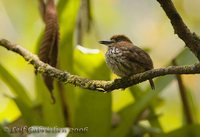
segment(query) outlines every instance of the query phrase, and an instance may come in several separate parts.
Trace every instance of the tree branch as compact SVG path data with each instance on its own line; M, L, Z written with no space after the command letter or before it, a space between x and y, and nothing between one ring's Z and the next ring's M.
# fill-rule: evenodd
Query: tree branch
M78 86L82 88L104 92L108 92L113 90L122 88L126 88L144 81L160 76L162 76L170 74L195 74L200 73L200 63L184 66L172 66L165 68L155 69L151 70L128 77L119 79L115 79L114 81L94 80L89 80L91 79L80 77L82 76L73 75L68 72L60 70L50 66L51 65L46 64L38 59L38 57L19 45L13 44L7 40L1 38L0 43L1 46L6 48L21 55L24 59L34 66L35 68L38 72L46 75L56 79L61 82L68 83L72 85Z
M174 5L171 0L157 0L160 4L163 9L170 20L175 32L185 43L188 48L195 54L199 61L200 59L200 40L198 36L194 33L191 33L191 32L187 26L186 26L181 17L174 6Z

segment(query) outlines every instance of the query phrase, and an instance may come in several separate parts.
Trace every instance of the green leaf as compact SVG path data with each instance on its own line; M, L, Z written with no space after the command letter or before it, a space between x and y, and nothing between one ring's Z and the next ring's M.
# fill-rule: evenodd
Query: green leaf
M121 111L119 113L121 121L121 124L120 122L119 126L112 130L111 135L111 137L123 137L127 135L134 122L136 121L138 116L144 109L148 107L152 100L156 97L159 92L157 89L156 91L152 92L148 92L144 94L142 98L133 104L130 105L125 108Z
M87 132L83 134L71 134L71 136L76 137L76 136L81 137L108 137L110 132L111 122L111 94L109 93L102 93L94 91L83 89L76 87L75 94L76 92L75 112L74 114L73 127L88 127L88 132ZM75 51L75 66L74 66L76 74L80 75L85 76L92 79L109 79L110 74L107 68L103 58L102 54L84 54L79 51Z
M80 1L78 0L70 0L65 7L60 18L60 33L61 33L59 51L59 67L62 69L66 70L70 72L72 72L73 68L73 53L74 47L73 38L75 30L76 22L77 15L80 3Z
M112 137L118 136L119 137L123 137L128 134L128 133L138 116L145 108L149 107L149 106L153 100L157 95L160 92L173 80L174 76L170 75L164 77L160 77L155 80L156 89L157 90L153 91L148 88L150 90L145 92L143 93L137 93L141 91L140 90L138 87L132 87L132 94L137 98L141 98L135 102L135 103L128 106L123 109L119 112L120 117L121 115L122 122L117 128L113 129L112 133ZM158 121L153 120L155 121L149 121L153 124L157 124L155 125L160 126L158 122Z
M24 120L25 120L27 125L32 126L30 125L35 125L40 124L38 125L43 125L43 123L40 111L41 111L40 109L42 108L38 107L32 107L28 106L22 102L20 98L13 98L13 99L18 107L21 113L23 121Z
M153 127L159 128L162 132L162 128L160 123L158 119L158 117L156 117L156 111L155 113L153 104L150 104L148 109L149 111L149 116L148 116L149 118L147 119L151 125ZM141 99L144 93L144 91L140 90L142 89L136 86L132 86L130 89L131 92L136 101L140 100L140 97ZM168 85L168 83L166 80L166 85ZM155 92L153 91L147 91L150 92Z
M185 126L171 132L165 134L161 134L157 136L159 137L200 137L200 132L199 128L200 130L200 125L187 125L189 126Z
M50 94L46 86L45 86L41 76L39 75L37 75L36 78L36 86L37 90L38 98L39 99L41 104L42 114L45 126L56 126L54 125L61 127L65 126L65 120L62 107L59 91L58 87L59 86L55 85L56 82L54 81L54 87L53 93L55 97L56 101L56 103L54 104L51 103L52 100L51 99Z
M176 61L178 65L188 65L192 64L196 62L198 62L198 60L194 54L187 48L183 49L178 55L177 54Z
M21 99L23 103L29 106L33 105L32 104L31 102L32 102L30 98L27 93L28 93L24 87L10 72L0 64L0 78L8 85L11 90L11 92L15 95L20 99Z
M164 77L159 77L154 80L155 86L156 84L156 89L154 90L162 92L171 82L174 78L174 76L172 75L168 75ZM150 112L150 116L149 119L148 119L152 127L156 127L162 130L161 124L160 123L157 117L154 116L156 116L156 112L154 111L154 107L156 107L152 104L150 104L149 107ZM143 98L144 94L144 93L151 92L155 92L149 87L148 87L146 92L140 90L142 89L139 88L134 86L130 88L131 90L132 95L133 95L136 100L137 101L138 101ZM151 118L152 115L155 118Z
M60 38L59 53L59 57L58 59L59 63L58 67L62 70L66 70L71 73L73 73L74 57L74 35L78 10L79 10L80 0L70 0L64 1L66 0L61 0L59 4L58 3L58 8L59 12L63 11L62 12L59 17L60 25L60 34L61 32ZM74 112L75 106L75 98L76 98L73 86L68 85L64 86L62 85L60 86L62 90L61 97L63 108L66 113L67 113L65 118L69 121L64 122L67 123L68 125L72 123L73 123ZM65 6L63 5L61 4L65 4Z
M57 5L57 9L59 14L58 15L60 16L64 10L66 5L67 5L70 0L59 0L58 4Z

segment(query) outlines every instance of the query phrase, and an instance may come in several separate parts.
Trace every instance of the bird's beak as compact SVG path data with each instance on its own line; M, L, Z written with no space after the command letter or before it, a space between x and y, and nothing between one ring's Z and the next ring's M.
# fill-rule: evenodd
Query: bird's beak
M114 41L110 40L106 40L108 41L99 41L100 44L108 45L114 43Z

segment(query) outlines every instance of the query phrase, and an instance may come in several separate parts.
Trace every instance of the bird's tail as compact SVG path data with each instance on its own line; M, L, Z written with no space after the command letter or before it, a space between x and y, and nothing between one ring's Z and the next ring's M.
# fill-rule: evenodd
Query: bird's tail
M149 82L151 86L152 90L155 90L155 86L154 83L152 79L149 79Z

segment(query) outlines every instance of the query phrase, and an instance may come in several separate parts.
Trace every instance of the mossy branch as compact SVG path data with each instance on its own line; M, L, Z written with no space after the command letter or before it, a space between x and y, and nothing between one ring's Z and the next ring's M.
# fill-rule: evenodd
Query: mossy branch
M0 40L0 45L20 55L28 62L33 65L38 72L49 76L56 79L60 82L62 82L83 88L93 90L104 92L107 92L115 90L115 89L126 88L131 86L156 77L172 74L199 74L200 72L200 63L184 66L170 66L166 68L162 68L156 69L151 70L128 77L119 79L115 79L114 81L94 80L89 80L91 79L80 77L82 76L73 75L68 72L57 69L41 61L40 61L38 57L19 45L13 44L10 41L3 39Z

